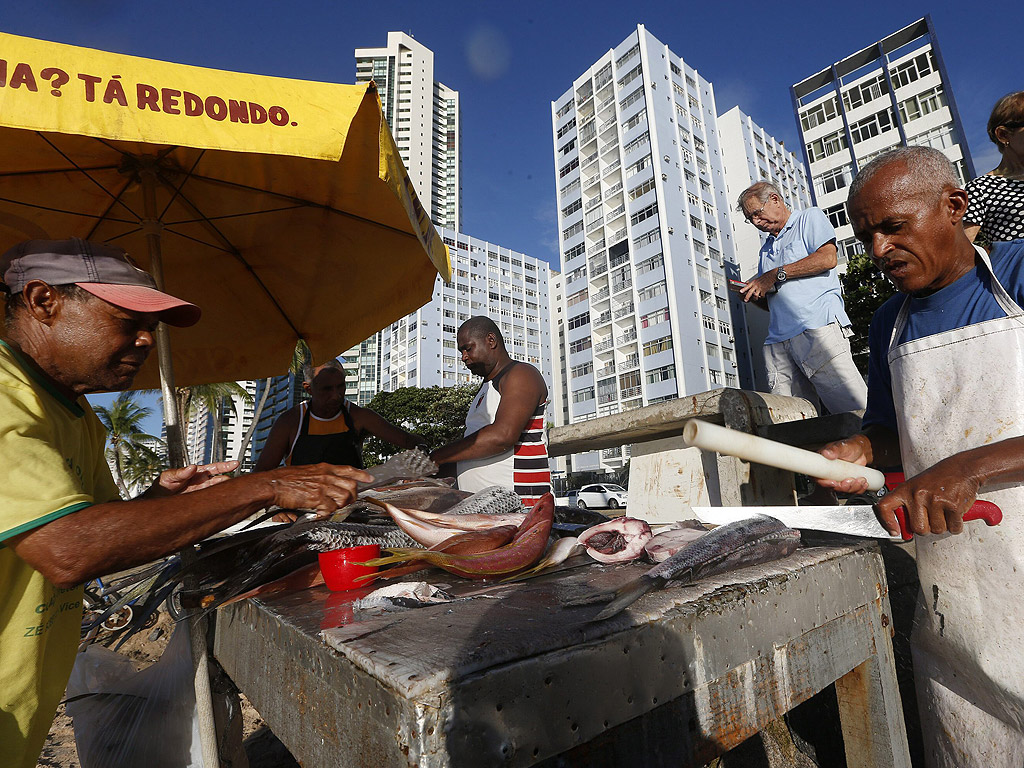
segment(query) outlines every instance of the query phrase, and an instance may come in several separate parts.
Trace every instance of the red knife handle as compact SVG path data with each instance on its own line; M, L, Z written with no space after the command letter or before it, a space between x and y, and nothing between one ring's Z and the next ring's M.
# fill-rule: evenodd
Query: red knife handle
M1002 521L1003 515L1000 508L993 502L978 499L963 516L963 521L983 520L987 526L996 526ZM900 507L895 510L895 514L899 523L901 535L904 541L911 541L914 535L907 524L905 507Z

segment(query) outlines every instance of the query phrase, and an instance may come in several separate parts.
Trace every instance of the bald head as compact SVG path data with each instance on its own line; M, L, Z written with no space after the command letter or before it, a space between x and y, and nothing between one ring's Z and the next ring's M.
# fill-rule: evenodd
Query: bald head
M465 321L460 327L458 331L458 335L476 339L483 339L489 334L493 334L499 345L504 349L504 340L500 330L495 322L488 317L484 316L474 316Z
M848 196L848 205L852 206L854 200L875 176L884 169L897 163L902 166L901 174L905 188L917 195L925 195L932 200L938 199L947 189L959 188L960 184L955 168L948 158L940 150L921 146L900 147L880 155L863 167L852 182Z

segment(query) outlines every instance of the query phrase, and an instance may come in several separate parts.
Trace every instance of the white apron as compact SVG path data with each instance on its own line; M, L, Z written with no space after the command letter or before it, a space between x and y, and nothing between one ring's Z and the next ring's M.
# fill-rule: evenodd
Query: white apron
M514 487L513 473L514 469L514 450L510 448L503 453L480 459L471 459L457 462L457 481L459 489L475 493L494 485L499 485L510 489ZM475 397L466 417L466 426L464 434L468 436L494 423L501 398L500 394L491 381L486 381Z
M915 537L921 591L912 639L914 669L928 766L999 768L1024 765L1024 574L1024 486L989 485L979 497L998 504L1005 514L1002 523L992 529L979 522L966 523L963 534ZM905 476L912 477L954 453L1024 434L1024 313L992 275L993 295L1008 316L896 345L908 317L909 297L898 316L888 354ZM976 249L987 270L993 272L986 252Z

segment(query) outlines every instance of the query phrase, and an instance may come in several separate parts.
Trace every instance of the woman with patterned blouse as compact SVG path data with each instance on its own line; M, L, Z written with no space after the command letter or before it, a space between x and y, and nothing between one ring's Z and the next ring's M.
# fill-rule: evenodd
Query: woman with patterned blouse
M988 135L999 149L1003 159L996 168L968 183L969 205L964 219L965 231L969 238L981 245L987 246L994 242L1024 239L1024 91L1004 95L995 105L988 122Z

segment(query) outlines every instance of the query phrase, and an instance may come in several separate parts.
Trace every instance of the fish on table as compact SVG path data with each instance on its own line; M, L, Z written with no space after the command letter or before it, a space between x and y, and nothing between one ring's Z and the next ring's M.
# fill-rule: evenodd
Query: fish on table
M614 592L592 595L571 603L575 605L603 602L609 603L592 621L604 620L616 615L648 592L664 587L670 582L685 584L713 575L753 565L769 562L787 557L795 551L800 543L800 533L775 519L764 515L757 516L720 526L682 548L673 555Z

